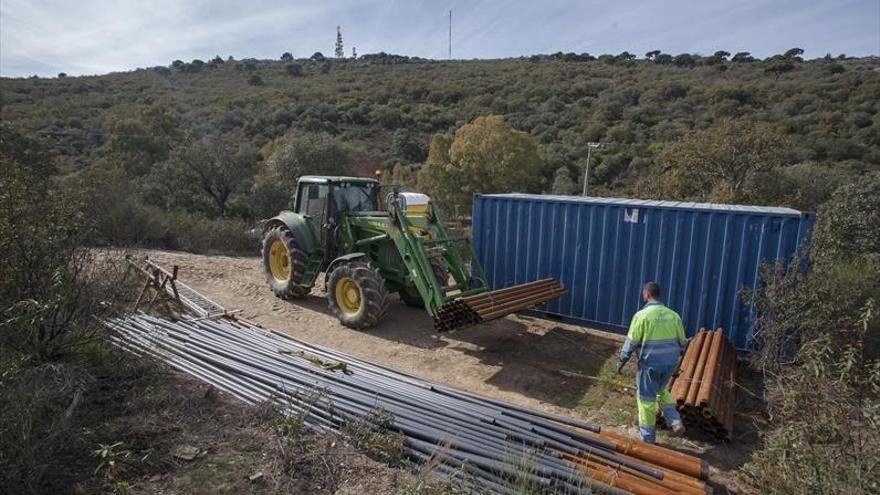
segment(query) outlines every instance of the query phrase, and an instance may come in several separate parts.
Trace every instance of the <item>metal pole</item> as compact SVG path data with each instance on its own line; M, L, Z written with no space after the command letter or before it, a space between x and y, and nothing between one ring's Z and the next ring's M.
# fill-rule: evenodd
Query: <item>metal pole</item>
M451 60L452 58L452 11L450 8L449 13L449 22L448 45L448 59Z
M586 166L584 176L584 183L583 187L582 196L586 197L588 189L588 183L590 167L590 163L591 153L592 147L588 145L588 153Z
M586 197L588 192L588 186L590 169L591 159L591 153L592 149L600 147L601 143L591 142L587 143L588 149L588 153L586 166L584 176L584 183L582 192L582 196Z

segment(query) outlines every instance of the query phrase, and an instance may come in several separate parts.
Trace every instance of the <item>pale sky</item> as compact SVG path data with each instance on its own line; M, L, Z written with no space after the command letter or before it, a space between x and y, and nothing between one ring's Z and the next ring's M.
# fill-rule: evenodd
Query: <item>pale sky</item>
M654 48L671 54L749 51L762 58L795 47L804 48L806 58L822 57L827 53L860 56L880 54L880 0L652 0L467 1L291 0L216 1L196 0L0 0L0 76L16 77L37 74L43 76L96 74L169 64L174 60L209 59L216 55L239 58L277 58L286 50L301 58L318 51L332 57L337 25L341 25L347 57L356 46L358 54L384 52L438 59L447 58L448 10L453 10L453 58L497 58L557 52L619 53L626 50L641 56Z

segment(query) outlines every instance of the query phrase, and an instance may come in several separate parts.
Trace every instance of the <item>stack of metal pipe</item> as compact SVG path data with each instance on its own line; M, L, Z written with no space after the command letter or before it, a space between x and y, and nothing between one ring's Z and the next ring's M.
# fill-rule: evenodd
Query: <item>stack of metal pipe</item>
M563 295L567 292L553 277L532 282L460 298L448 302L441 307L434 319L435 330L442 332L500 318L512 313L526 309Z
M625 458L640 462L654 469L663 470L664 478L659 480L626 465L613 467L597 461L596 457L586 456L572 456L562 452L563 459L574 463L590 478L636 494L703 494L712 492L705 482L708 478L708 465L695 457L606 431L596 433L580 430L581 435L598 437L613 446L615 452Z
M433 318L433 324L435 331L442 332L449 331L479 323L479 316L461 299L455 299L444 304Z
M532 489L549 493L706 493L707 466L701 459L602 431L599 426L486 398L423 379L322 346L311 344L252 324L227 318L211 319L202 318L169 320L141 314L108 321L113 342L126 350L159 359L251 404L273 400L288 414L305 414L305 423L314 430L342 433L346 424L353 421L402 435L404 455L417 465L430 463L438 477L464 487L467 491L504 494L521 493L524 482ZM370 422L379 407L392 419L380 425Z
M687 429L700 431L710 437L720 441L732 440L735 398L735 385L737 369L737 358L735 348L725 337L721 328L711 332L702 327L699 332L690 340L676 372L670 380L669 388Z

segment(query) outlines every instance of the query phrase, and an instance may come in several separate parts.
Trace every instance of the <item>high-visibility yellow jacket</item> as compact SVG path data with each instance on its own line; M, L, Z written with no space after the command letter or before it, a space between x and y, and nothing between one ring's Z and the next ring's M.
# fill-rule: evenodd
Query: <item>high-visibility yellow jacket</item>
M637 353L639 365L658 366L675 365L687 342L680 316L674 311L657 301L651 301L633 316L625 343L620 352L620 359L624 361L628 360L633 352Z

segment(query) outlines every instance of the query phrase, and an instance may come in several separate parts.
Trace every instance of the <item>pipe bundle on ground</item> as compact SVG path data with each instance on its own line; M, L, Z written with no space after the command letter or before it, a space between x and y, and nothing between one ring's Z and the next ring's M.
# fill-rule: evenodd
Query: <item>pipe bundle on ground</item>
M506 288L464 297L452 300L442 306L434 319L434 329L440 332L452 330L466 326L500 318L515 312L520 311L545 302L565 294L566 290L553 277Z
M403 435L405 457L419 465L430 462L438 476L487 493L516 493L510 480L527 480L532 486L558 493L706 493L707 465L698 458L602 431L599 426L525 408L461 391L333 350L229 318L168 320L141 314L108 321L114 343L130 351L159 358L173 366L252 404L272 400L282 404L288 414L306 413L305 423L318 431L340 432L348 422L366 423L380 407L390 420L381 427Z
M711 332L701 327L699 332L691 339L679 364L678 369L671 379L669 386L672 397L675 401L687 429L700 431L717 440L732 440L735 393L734 385L737 369L737 356L734 348L725 337L721 328Z

